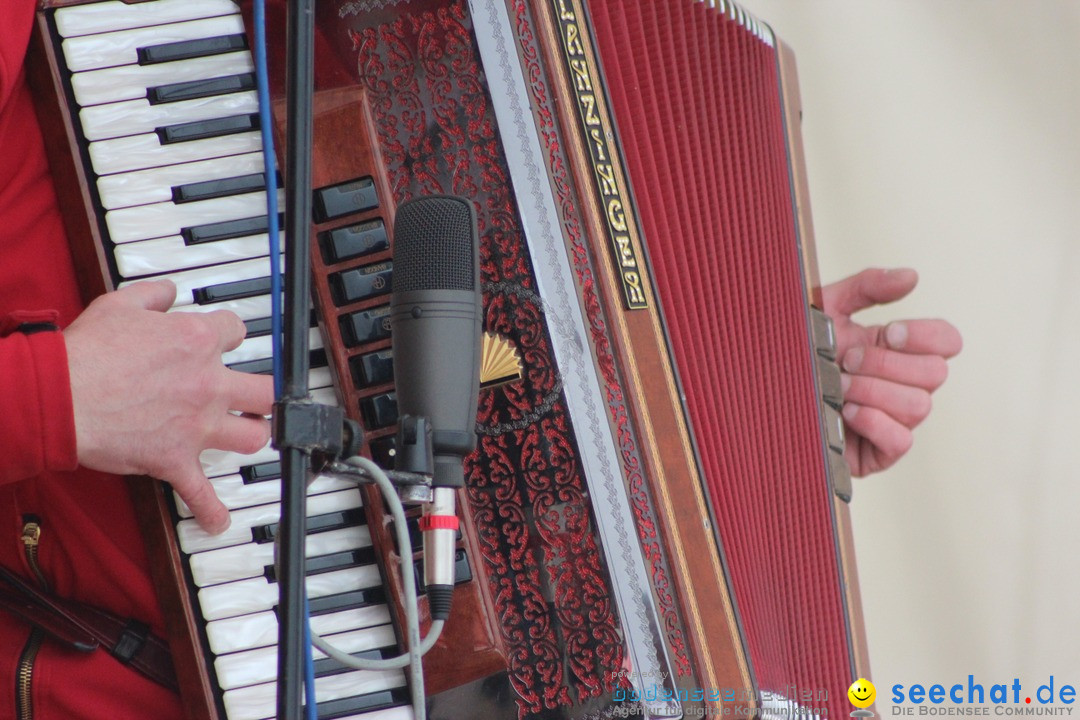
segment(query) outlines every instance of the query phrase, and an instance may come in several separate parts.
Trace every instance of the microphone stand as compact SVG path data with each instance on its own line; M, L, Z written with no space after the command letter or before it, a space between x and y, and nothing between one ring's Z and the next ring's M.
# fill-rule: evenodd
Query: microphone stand
M287 61L286 91L287 95L285 179L286 265L285 275L284 358L285 381L283 397L275 407L275 430L279 427L279 411L297 403L310 403L308 383L309 364L310 234L312 196L311 177L314 16L314 0L289 0L288 6L286 51ZM306 489L310 458L308 452L287 437L276 438L282 457L282 489L280 543L278 550L279 594L279 625L277 717L281 720L301 720L303 699L301 684L305 654L304 639L305 568L304 541L306 526Z

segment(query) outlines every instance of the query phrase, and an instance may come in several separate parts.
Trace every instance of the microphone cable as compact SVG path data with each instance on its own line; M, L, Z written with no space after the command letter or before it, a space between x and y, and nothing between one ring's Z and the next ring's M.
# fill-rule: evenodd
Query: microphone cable
M409 667L409 679L415 720L424 720L426 713L426 700L421 658L437 643L445 624L445 620L433 620L426 636L421 641L417 593L412 564L413 551L402 502L388 475L374 462L364 457L354 456L344 462L357 472L340 472L324 473L366 484L370 479L379 487L389 507L398 543L406 626L406 653L392 658L377 660L356 658L338 649L315 632L311 633L312 644L328 656L347 666L362 670L385 670Z

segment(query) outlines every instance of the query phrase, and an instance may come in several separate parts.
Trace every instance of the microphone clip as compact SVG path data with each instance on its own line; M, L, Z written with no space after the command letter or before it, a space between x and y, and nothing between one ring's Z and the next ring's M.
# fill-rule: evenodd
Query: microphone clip
M338 459L346 459L358 453L363 440L363 431L359 423L345 416L343 409L312 402L310 398L277 401L274 405L272 419L272 433L273 447L280 450L293 447L311 455L313 471L318 472L328 464Z
M405 415L400 417L395 443L394 468L396 472L419 475L428 479L427 487L409 486L399 486L399 494L403 502L430 502L431 496L430 480L436 470L433 451L433 432L429 419L423 416Z

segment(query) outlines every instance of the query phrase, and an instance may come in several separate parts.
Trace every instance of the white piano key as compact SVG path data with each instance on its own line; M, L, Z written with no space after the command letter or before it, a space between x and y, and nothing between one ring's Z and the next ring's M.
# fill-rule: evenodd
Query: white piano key
M279 602L279 584L269 582L265 577L259 577L202 588L198 594L202 617L206 621L210 621L270 610ZM381 585L382 581L377 565L373 564L313 575L306 578L306 589L309 598L316 598L339 593L365 589Z
M71 77L71 86L77 104L81 107L146 97L147 89L158 86L250 73L254 70L251 54L246 50L224 54L150 65L127 65L75 73Z
M309 389L313 391L327 389L332 389L333 382L331 370L327 365L323 367L312 368L309 373ZM335 401L334 406L338 405Z
M405 686L405 676L402 670L385 671L355 671L318 678L315 683L316 702L322 702L377 692ZM276 683L268 683L237 689L223 693L223 701L228 720L266 720L276 715ZM373 715L361 714L365 719Z
M181 520L176 527L177 539L181 549L189 554L253 542L252 528L279 522L281 513L280 503L275 502L270 504L240 509L230 512L231 524L227 531L214 535L207 533L193 518ZM338 511L361 507L362 503L358 490L354 487L343 491L317 495L309 498L306 504L306 513L308 517Z
M60 8L55 11L55 21L61 37L73 37L97 33L225 15L237 14L237 4L232 0L158 0L152 3L129 3L118 0Z
M143 47L244 33L243 17L238 14L228 15L110 32L92 35L69 38L63 41L62 47L68 70L75 72L138 63L138 50Z
M259 112L256 92L251 91L240 92L155 105L143 98L86 107L80 111L79 116L84 135L89 142L131 135L153 132L160 127Z
M215 659L215 669L219 687L224 690L273 681L277 676L277 648L272 646L223 655ZM325 636L325 639L343 652L354 653L396 645L396 638L392 626L387 624ZM318 660L326 656L316 648L313 648L313 657Z
M209 312L219 310L227 310L234 313L243 320L249 320L269 317L271 312L270 296L266 294L237 300L227 301L206 306L200 305L181 305L170 308L168 312Z
M273 565L274 543L256 544L252 543L211 550L190 556L190 567L195 585L200 587L262 576L266 567ZM372 544L367 526L355 526L311 535L306 538L305 547L306 557L311 557L365 548Z
M267 194L260 191L178 204L170 201L106 211L105 218L112 242L119 244L153 238L178 235L182 228L267 215ZM284 191L278 191L279 207L284 201Z
M199 182L224 179L262 172L264 167L262 152L253 152L248 154L214 158L175 165L170 165L104 176L98 179L98 193L103 206L108 210L135 205L171 201L173 187Z
M177 296L174 306L194 304L193 290L224 283L270 276L269 258L260 258L167 274L159 277L172 280L177 285ZM120 282L120 288L130 285L132 281ZM210 303L207 309L216 309L216 303ZM284 270L284 255L282 261L282 270Z
M345 716L337 720L415 720L415 715L411 706L403 705L367 713Z
M240 475L235 474L212 478L211 482L218 497L229 510L237 510L248 507L279 501L281 484L279 479L267 480L246 484ZM347 489L357 485L351 481L325 476L318 476L308 485L308 496ZM194 517L185 502L174 493L178 513L181 518L189 518Z
M269 235L264 233L256 235L191 245L186 245L182 237L178 235L120 244L113 249L119 273L124 279L131 279L253 258L269 256ZM284 246L284 232L279 235Z
M262 144L260 132L248 132L166 145L162 145L156 132L99 141L87 144L93 169L99 176L234 155L261 151Z
M253 454L244 454L216 449L206 449L200 455L200 459L205 475L210 478L238 472L241 467L275 461L279 460L279 452L268 443L265 447Z
M340 717L338 720L415 720L415 715L411 706L400 706L371 712Z
M245 484L241 475L223 475L210 479L218 498L231 511L258 505L263 505L281 500L281 479L262 480L257 483ZM321 475L314 479L308 487L308 494L313 495L356 487L352 481ZM173 496L176 500L176 512L182 518L192 517L190 508L174 491Z
M334 387L325 387L310 390L310 395L313 402L337 408L340 404L336 391Z
M278 639L278 620L275 611L258 613L208 622L206 626L206 634L211 651L217 655L273 645ZM319 634L340 632L384 624L390 621L389 609L384 603L367 607L350 609L311 617L311 629Z
M272 357L272 339L270 335L256 337L246 339L235 349L222 354L222 361L227 365L235 363ZM318 349L323 347L322 337L317 327L309 329L309 349Z

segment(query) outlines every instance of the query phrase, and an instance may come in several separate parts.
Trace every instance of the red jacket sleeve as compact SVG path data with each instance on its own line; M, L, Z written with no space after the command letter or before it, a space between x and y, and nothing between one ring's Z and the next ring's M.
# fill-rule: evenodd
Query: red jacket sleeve
M28 333L16 331L0 338L0 459L0 482L8 482L36 476L46 470L57 471L73 470L77 465L76 443L71 393L66 350L62 332L45 330Z

